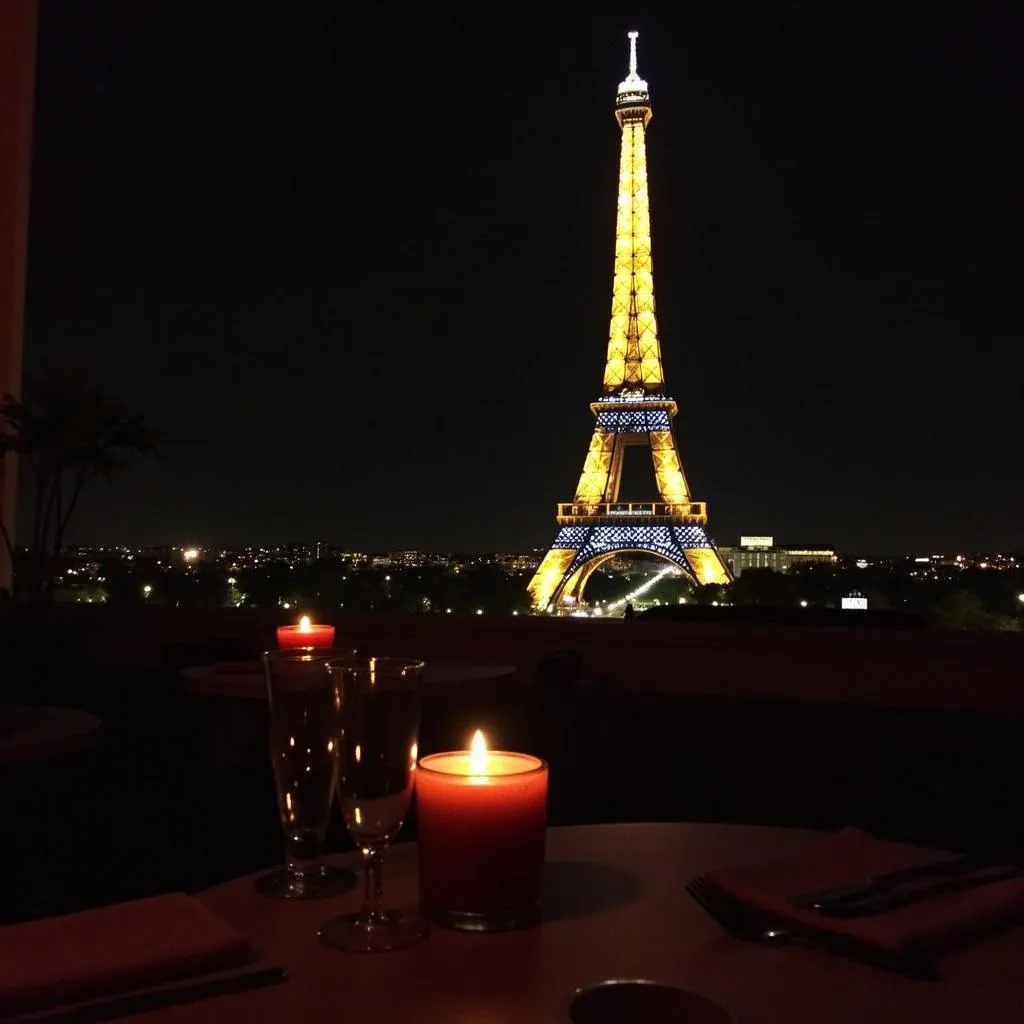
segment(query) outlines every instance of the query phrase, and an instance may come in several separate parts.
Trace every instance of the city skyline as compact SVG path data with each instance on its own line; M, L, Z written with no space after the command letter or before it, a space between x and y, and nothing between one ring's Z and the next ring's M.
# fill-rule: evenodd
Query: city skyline
M246 14L189 3L141 12L57 2L42 7L39 53L25 367L78 362L159 426L167 459L135 465L111 487L88 494L69 541L324 536L369 549L526 550L550 543L551 505L569 498L605 351L617 138L608 104L621 74L623 32L639 29L657 113L649 135L663 353L692 489L708 500L713 537L721 544L752 530L870 552L1020 549L1021 484L1005 461L1022 441L1015 386L1021 371L1010 285L1019 267L1006 133L1017 84L1007 43L951 6L921 25L909 5L846 12L844 20L798 3L784 17L744 7L730 13L653 6L634 17L575 17L522 4L517 15L340 12L325 4L293 15L284 5Z
M283 558L288 550L304 550L308 559L341 559L383 556L396 558L405 555L426 558L462 558L475 559L506 558L530 561L535 568L549 547L480 549L399 547L393 548L353 547L328 538L293 538L198 543L190 539L165 540L143 544L129 544L77 542L68 544L63 552L70 557L94 556L103 551L135 555L192 551L197 558L219 557L246 552L260 552ZM924 548L912 548L898 552L879 552L855 549L842 549L820 538L791 538L743 534L736 537L725 538L719 546L720 550L731 553L750 546L776 551L826 550L839 559L847 561L871 560L876 562L943 559L951 563L966 563L983 568L1012 567L1024 562L1024 549L949 549L940 551ZM623 561L661 561L657 555L643 552L622 552L620 556Z

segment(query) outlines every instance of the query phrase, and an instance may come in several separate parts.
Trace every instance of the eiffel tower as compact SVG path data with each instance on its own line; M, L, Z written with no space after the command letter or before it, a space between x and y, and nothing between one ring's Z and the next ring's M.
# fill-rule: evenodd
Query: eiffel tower
M707 521L707 503L692 500L682 466L672 422L679 408L665 392L654 302L652 249L646 159L645 132L652 115L648 85L637 73L637 32L629 32L629 72L618 88L614 113L622 132L617 211L611 319L602 397L589 406L597 420L573 501L557 505L558 533L527 588L535 610L559 612L579 607L588 577L604 562L622 552L653 554L675 564L700 584L728 582L732 577L704 528ZM650 449L660 502L620 502L619 493L625 448L644 445Z

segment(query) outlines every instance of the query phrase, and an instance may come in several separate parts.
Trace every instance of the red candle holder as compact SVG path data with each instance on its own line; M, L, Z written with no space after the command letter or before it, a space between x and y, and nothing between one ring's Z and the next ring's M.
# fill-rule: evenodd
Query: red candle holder
M541 920L548 778L548 763L530 755L510 752L473 750L439 753L422 758L418 767L416 785L420 896L423 913L439 925L461 930L496 931L533 925Z
M303 616L298 625L276 627L277 642L279 649L291 649L304 647L329 648L334 646L335 627L331 625L311 623L308 617Z

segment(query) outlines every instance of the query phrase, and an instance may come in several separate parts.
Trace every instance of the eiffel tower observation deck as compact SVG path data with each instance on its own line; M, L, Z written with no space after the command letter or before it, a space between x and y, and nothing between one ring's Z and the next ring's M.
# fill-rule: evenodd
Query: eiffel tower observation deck
M557 536L527 588L536 611L571 611L583 606L583 590L591 573L607 560L625 552L656 555L676 565L699 584L729 582L730 574L704 527L707 521L707 504L693 499L682 467L673 422L679 406L666 392L655 307L645 131L653 115L647 82L639 76L637 64L637 32L629 32L629 71L617 90L614 114L622 132L621 141L610 324L602 396L589 407L597 420L573 500L556 506ZM636 446L649 447L659 502L622 502L619 495L625 449Z

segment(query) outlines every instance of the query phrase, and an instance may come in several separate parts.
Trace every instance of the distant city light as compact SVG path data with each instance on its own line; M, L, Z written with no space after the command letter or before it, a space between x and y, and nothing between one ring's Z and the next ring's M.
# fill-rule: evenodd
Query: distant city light
M142 587L143 594L147 597L152 593L153 589L152 585L147 584Z
M805 608L809 605L808 604L807 600L801 600L799 603L801 608Z
M196 548L183 549L183 557L186 562L190 562L196 560L199 555L199 550Z

